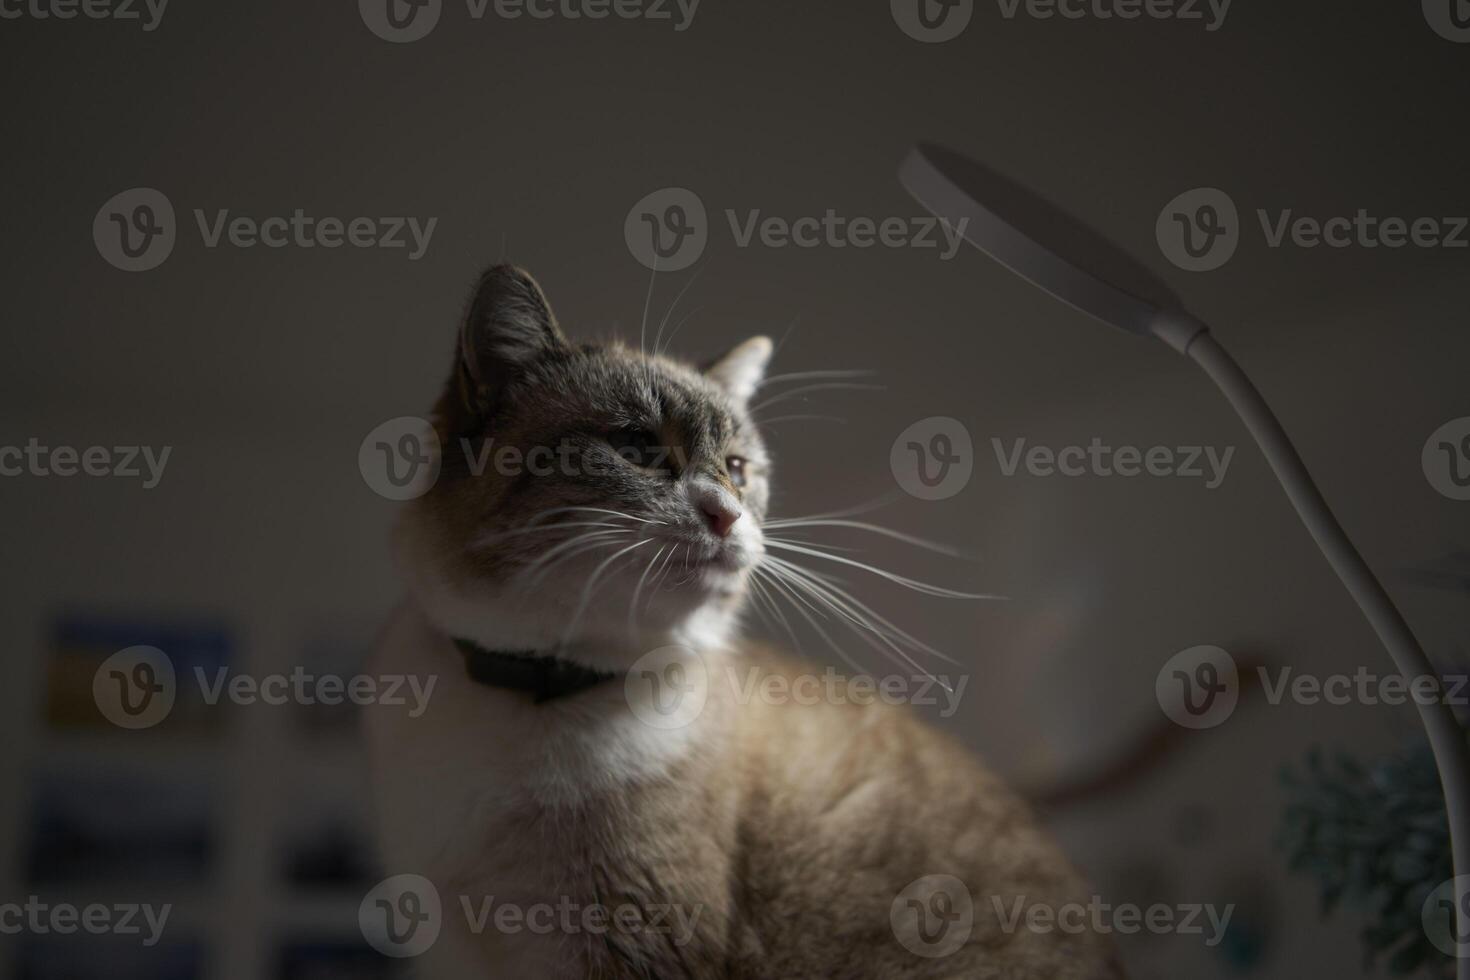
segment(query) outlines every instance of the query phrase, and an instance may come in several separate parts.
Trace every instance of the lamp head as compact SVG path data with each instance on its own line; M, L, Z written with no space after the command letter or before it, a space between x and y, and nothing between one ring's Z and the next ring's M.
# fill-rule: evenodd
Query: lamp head
M900 182L926 209L961 232L964 238L1007 268L1067 304L1099 320L1131 333L1158 334L1161 313L1174 320L1184 308L1171 289L1129 253L1031 190L981 164L939 146L922 142L912 150L900 169Z

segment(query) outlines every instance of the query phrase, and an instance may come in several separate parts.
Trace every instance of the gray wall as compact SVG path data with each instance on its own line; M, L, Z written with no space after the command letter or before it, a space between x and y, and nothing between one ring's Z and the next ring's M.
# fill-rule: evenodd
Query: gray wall
M1464 101L1470 49L1435 36L1414 4L1236 3L1218 32L1186 22L1006 19L985 3L961 38L920 45L897 30L885 3L704 2L687 32L648 22L474 21L454 2L428 39L396 46L370 35L350 3L172 4L157 31L111 22L0 21L4 71L5 352L0 357L0 436L6 444L169 444L174 454L158 490L108 480L11 478L0 481L7 572L0 603L12 667L0 704L21 748L0 770L18 789L49 749L36 724L47 618L62 606L218 612L239 626L252 663L286 665L303 625L326 619L370 632L397 594L384 543L394 508L364 487L355 462L361 437L385 419L426 410L446 365L455 322L477 269L505 255L535 271L573 334L635 336L650 276L623 244L623 219L638 198L665 185L696 190L717 224L674 319L695 309L673 347L702 356L756 331L785 337L774 371L876 368L884 392L827 392L796 408L845 420L776 426L780 516L838 509L894 491L888 448L909 423L943 414L963 421L977 444L976 477L960 496L932 504L900 495L876 520L977 552L980 562L961 565L878 540L863 542L871 559L914 575L1012 596L1002 604L947 603L874 587L863 592L974 672L960 713L944 722L1017 779L1091 771L1132 733L1159 723L1153 678L1172 653L1202 642L1320 673L1390 665L1307 538L1227 407L1191 366L1165 349L1093 326L967 249L947 263L925 250L736 247L722 214L915 216L894 167L915 138L939 138L1024 178L1146 258L1213 324L1279 411L1341 517L1434 654L1464 652L1464 598L1412 587L1398 572L1470 544L1470 509L1433 491L1418 461L1430 431L1469 412L1464 250L1267 247L1254 210L1413 217L1466 215ZM1053 817L1076 857L1108 889L1162 874L1161 890L1201 902L1267 887L1274 946L1258 976L1359 975L1354 918L1319 923L1310 886L1284 877L1272 841L1281 805L1275 770L1319 741L1382 755L1415 730L1405 709L1272 707L1255 699L1128 789ZM414 262L401 251L204 248L191 211L285 215L298 206L317 216L414 215L440 219L427 256ZM1236 447L1228 479L1213 492L1187 480L1002 476L991 437L1060 446L1097 437L1114 444ZM1194 275L1168 265L1152 237L1164 202L1197 185L1226 189L1252 228L1224 268ZM135 185L162 189L179 213L181 241L160 269L125 275L99 259L88 229L105 199ZM231 932L234 903L272 900L246 841L203 911L241 955L224 968L243 978L268 959L262 936ZM1128 944L1141 976L1229 976L1216 954L1177 937ZM264 790L291 755L256 721L257 761L224 778ZM691 279L682 271L656 278L655 317ZM23 841L23 790L3 812L7 841ZM25 892L13 859L6 892Z

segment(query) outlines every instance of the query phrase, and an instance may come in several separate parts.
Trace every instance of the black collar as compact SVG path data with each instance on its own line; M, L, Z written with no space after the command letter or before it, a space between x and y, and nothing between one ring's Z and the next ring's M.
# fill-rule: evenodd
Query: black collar
M530 693L537 704L574 694L611 680L618 676L613 673L594 670L559 658L530 651L518 652L493 651L484 648L467 639L457 638L453 641L464 656L468 678L479 684Z

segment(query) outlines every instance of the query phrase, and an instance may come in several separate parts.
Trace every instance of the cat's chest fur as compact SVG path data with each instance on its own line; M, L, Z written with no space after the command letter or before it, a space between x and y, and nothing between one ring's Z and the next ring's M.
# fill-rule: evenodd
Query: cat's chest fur
M377 650L371 670L378 674L431 674L437 679L429 709L416 718L380 707L367 712L367 728L388 874L420 874L435 882L444 911L444 933L430 961L445 965L431 976L484 975L468 972L474 964L493 963L509 977L515 964L537 976L581 976L588 962L624 958L630 962L724 954L727 945L729 856L735 852L740 789L732 768L728 705L713 704L688 726L664 731L647 726L626 708L621 681L610 681L563 703L535 704L523 693L486 687L467 678L459 652L410 605L397 611ZM506 906L541 917L557 916L551 933L497 926L494 911ZM621 932L598 931L599 916L635 912L659 923ZM707 779L712 768L723 768L725 778Z

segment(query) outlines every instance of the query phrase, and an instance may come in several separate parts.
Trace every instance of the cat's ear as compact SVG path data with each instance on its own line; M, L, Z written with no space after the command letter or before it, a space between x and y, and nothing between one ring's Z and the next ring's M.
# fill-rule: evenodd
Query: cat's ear
M480 387L495 388L536 360L567 345L549 305L536 280L524 270L508 264L491 267L480 277L460 334L459 357L470 380Z
M740 404L747 402L762 380L773 351L772 341L766 336L755 336L741 343L717 360L705 367L704 374L725 392L731 399Z
M451 380L458 416L478 416L490 411L501 389L539 359L568 347L540 286L529 273L510 264L493 266L481 275L460 331L454 376Z

